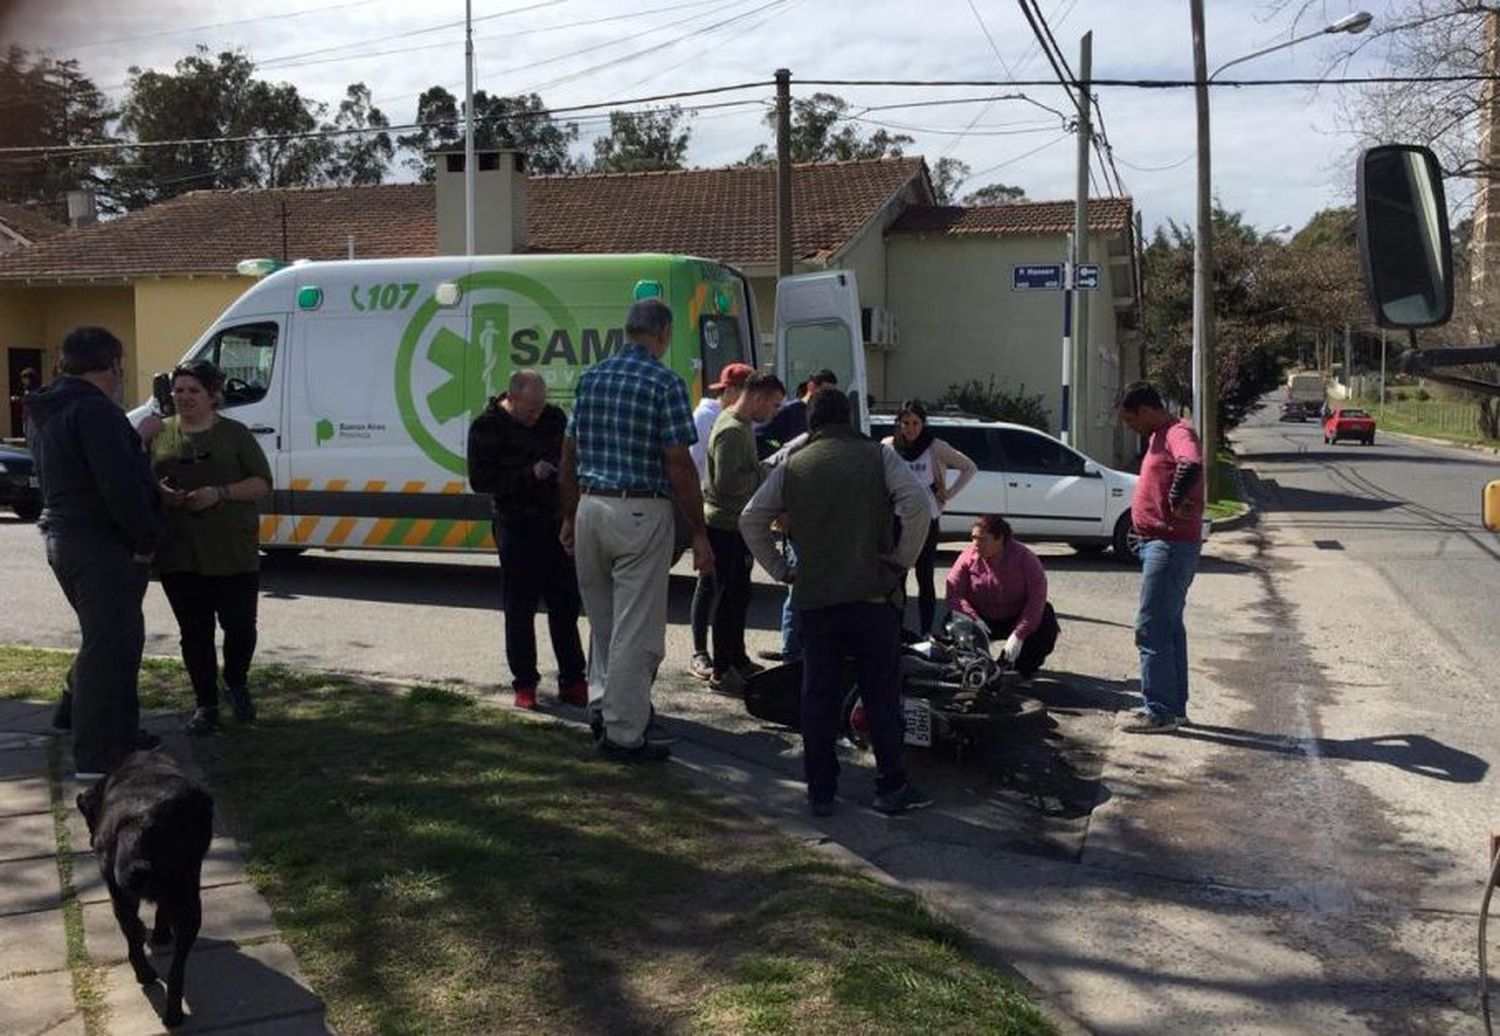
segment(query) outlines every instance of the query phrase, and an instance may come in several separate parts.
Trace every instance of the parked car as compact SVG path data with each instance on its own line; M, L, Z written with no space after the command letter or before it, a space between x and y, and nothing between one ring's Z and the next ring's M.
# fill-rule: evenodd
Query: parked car
M1018 538L1030 542L1065 542L1086 553L1111 548L1117 558L1127 562L1138 560L1139 542L1130 519L1130 502L1138 476L1099 464L1049 435L1030 427L967 416L933 414L928 423L935 435L970 457L979 469L974 479L944 512L940 528L945 535L967 536L975 516L994 512L1006 516ZM871 434L880 440L893 434L894 414L871 414Z
M32 458L29 452L22 448L0 445L0 507L8 507L24 521L35 521L41 512L42 502Z
M1373 415L1362 409L1350 408L1336 408L1324 422L1323 437L1325 444L1335 444L1341 439L1361 440L1366 445L1373 445L1375 438L1376 421Z

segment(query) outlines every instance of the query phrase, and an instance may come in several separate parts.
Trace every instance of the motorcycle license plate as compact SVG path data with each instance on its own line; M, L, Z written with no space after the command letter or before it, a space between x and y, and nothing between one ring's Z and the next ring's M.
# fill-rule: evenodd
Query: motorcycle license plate
M923 699L903 698L903 708L905 729L904 740L906 744L925 747L932 746L932 721L930 704Z

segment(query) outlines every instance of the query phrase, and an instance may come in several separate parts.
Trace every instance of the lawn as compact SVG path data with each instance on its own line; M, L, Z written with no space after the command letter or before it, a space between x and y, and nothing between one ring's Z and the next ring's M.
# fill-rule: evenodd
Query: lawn
M377 688L350 679L260 668L252 674L262 718L196 743L222 813L248 845L248 868L314 988L327 1001L330 1024L342 1034L679 1032L1042 1033L1053 1030L1023 989L976 958L959 932L933 917L911 896L845 870L715 800L663 767L622 767L598 759L586 733L488 707L472 697L437 687ZM66 653L0 647L0 697L51 700L70 660ZM150 662L144 677L146 706L186 709L191 695L176 663Z
M1236 476L1236 462L1233 452L1226 448L1221 448L1218 453L1205 514L1209 519L1220 519L1235 516L1244 511L1246 506L1240 499L1239 481Z
M1359 400L1348 405L1361 405L1377 417L1377 432L1382 430L1405 433L1460 443L1497 445L1495 440L1485 438L1479 431L1477 402L1431 399L1425 400L1412 398L1396 400L1388 393L1388 402L1383 405L1373 399Z

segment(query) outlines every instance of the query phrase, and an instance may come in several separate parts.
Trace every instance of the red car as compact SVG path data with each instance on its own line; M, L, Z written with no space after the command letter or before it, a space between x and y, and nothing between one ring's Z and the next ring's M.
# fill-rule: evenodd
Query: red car
M1341 439L1350 439L1362 441L1366 446L1374 443L1376 422L1374 416L1364 410L1352 408L1337 408L1325 421L1323 427L1323 439L1326 444L1335 444Z

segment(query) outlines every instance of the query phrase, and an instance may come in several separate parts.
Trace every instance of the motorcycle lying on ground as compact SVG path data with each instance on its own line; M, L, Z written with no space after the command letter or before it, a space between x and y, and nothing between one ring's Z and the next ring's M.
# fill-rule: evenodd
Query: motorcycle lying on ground
M951 744L961 760L963 752L1005 732L1037 724L1047 717L1044 703L1011 687L1015 672L990 653L990 629L981 621L955 612L949 616L940 635L903 644L900 659L905 744L928 748ZM746 679L744 698L747 711L758 719L800 728L802 666L799 661L764 670ZM870 726L860 696L852 659L844 667L849 687L840 704L839 717L842 734L856 746L865 747Z

